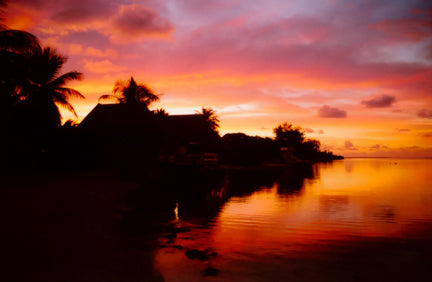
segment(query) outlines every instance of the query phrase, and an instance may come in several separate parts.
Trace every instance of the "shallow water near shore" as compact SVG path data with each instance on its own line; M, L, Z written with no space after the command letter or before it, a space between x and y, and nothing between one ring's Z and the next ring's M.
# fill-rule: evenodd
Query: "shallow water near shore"
M238 181L230 177L204 199L210 204L220 201L213 213L204 212L205 205L185 199L179 199L171 221L174 228L187 230L158 239L162 247L156 250L154 257L155 266L166 281L390 281L430 281L429 264L432 253L432 187L431 182L432 160L356 159L347 159L330 163L316 164L306 173L300 175L296 170L288 169L272 181L265 183L251 183L249 188L238 191ZM191 257L185 254L189 250L201 252L202 257ZM194 209L194 205L204 207Z

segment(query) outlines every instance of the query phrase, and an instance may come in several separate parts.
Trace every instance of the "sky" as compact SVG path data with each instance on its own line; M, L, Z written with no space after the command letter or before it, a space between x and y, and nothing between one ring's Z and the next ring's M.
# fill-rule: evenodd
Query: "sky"
M67 55L69 59L62 71L78 70L84 74L84 80L67 85L80 91L87 99L71 101L81 121L98 102L98 96L111 93L116 80L127 80L132 76L139 82L147 84L161 97L160 101L152 105L152 109L163 108L170 114L193 114L203 107L212 107L220 118L221 134L235 132L272 137L274 127L284 122L303 127L308 138L319 139L323 148L348 157L432 157L432 2L428 0L227 0L145 0L139 1L117 0L14 0L9 2L4 14L5 22L10 28L26 30L39 37L43 45L55 47L59 53Z

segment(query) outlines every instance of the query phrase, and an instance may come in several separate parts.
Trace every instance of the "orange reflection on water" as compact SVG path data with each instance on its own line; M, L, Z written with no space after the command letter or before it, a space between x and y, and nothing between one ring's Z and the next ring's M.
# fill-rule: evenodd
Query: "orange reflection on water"
M294 259L310 259L324 253L325 260L330 258L332 253L355 249L357 245L380 240L404 240L409 239L430 240L432 233L432 188L429 182L432 160L349 159L331 164L318 164L315 171L315 178L305 179L302 188L294 193L282 193L277 180L271 188L263 188L246 196L231 197L221 210L218 216L210 221L207 227L193 229L187 234L177 239L176 243L187 249L213 249L220 255L211 262L228 272L219 278L235 281L231 273L244 276L244 269L267 267L278 270L278 265ZM156 254L156 263L162 274L169 278L179 274L176 266L182 265L182 275L194 279L201 276L190 277L196 267L202 267L202 262L189 261L184 255L183 251L164 249ZM390 247L377 253L389 253ZM321 258L311 263L319 265ZM259 275L265 275L264 271L256 271Z
M432 190L429 185L428 176L431 168L422 160L347 160L340 162L336 162L331 165L319 165L320 178L310 181L306 181L301 194L295 194L290 197L283 197L277 193L277 183L271 189L259 191L246 198L233 198L227 203L222 211L214 228L213 237L218 241L229 241L224 243L235 245L237 240L258 241L277 245L288 240L302 241L337 239L341 236L399 236L401 232L409 231L411 225L417 221L430 220L432 216ZM235 238L228 240L233 232L236 234Z

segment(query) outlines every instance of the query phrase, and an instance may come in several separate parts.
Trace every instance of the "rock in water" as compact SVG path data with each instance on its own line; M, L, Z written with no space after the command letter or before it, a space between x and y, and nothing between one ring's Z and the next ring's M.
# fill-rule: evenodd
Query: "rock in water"
M207 250L203 251L198 250L194 249L190 250L185 251L185 255L190 259L197 259L203 261L205 261L209 259L209 255L207 254Z
M203 272L203 276L215 276L219 275L220 271L221 270L212 267L208 267L206 268L205 268Z

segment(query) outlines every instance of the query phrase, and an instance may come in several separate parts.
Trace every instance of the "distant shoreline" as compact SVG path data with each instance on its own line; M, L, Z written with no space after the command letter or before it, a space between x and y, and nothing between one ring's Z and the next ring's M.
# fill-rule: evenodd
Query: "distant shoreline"
M363 157L343 157L346 159L393 159L412 160L430 159L432 159L432 156L428 157L383 157L385 156L379 157L371 157L365 156Z

